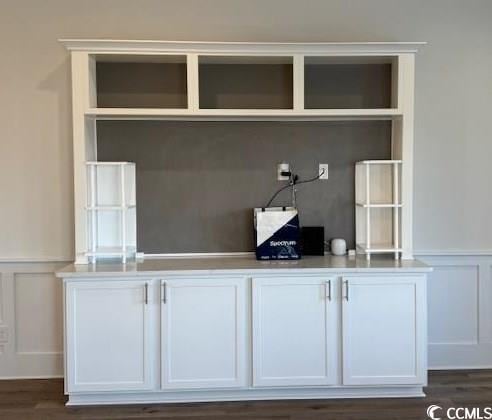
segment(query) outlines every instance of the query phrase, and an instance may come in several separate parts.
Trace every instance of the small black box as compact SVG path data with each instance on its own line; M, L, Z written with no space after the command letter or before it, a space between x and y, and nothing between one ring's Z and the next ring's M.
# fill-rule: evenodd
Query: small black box
M303 255L309 255L324 256L324 226L311 226L309 227L301 227L301 247Z

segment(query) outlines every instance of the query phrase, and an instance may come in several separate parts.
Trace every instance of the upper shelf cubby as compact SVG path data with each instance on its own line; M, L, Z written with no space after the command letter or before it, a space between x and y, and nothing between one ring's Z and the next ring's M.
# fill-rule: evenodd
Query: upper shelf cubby
M325 56L305 56L304 61L304 109L384 109L397 108L397 60L393 57L347 57Z
M270 56L199 56L199 109L293 109L293 57Z
M61 40L72 53L73 67L78 67L81 77L76 84L78 104L85 117L100 119L240 120L312 120L366 119L393 120L400 119L411 104L406 100L408 87L412 85L414 55L421 43L264 43L89 40Z
M187 92L187 64L185 55L116 55L95 55L96 94L97 108L151 108L174 109L186 109L188 105Z

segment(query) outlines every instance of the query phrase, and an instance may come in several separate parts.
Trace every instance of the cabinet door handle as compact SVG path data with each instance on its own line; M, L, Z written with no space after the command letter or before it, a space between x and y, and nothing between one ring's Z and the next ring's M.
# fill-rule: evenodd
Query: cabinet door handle
M145 283L144 288L144 299L146 306L148 303L148 283Z
M348 280L345 280L344 283L345 291L345 295L344 297L346 301L349 301L349 285Z
M162 301L164 304L167 303L167 293L166 282L162 282Z
M326 282L327 293L327 297L330 302L332 299L332 290L331 279Z

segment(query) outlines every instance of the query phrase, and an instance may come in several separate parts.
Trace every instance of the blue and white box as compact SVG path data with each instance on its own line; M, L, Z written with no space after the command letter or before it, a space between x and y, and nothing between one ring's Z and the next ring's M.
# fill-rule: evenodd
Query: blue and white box
M301 258L300 245L300 235L298 211L293 207L273 207L271 208L254 208L254 215L255 234L256 248L256 258L259 260L293 260Z

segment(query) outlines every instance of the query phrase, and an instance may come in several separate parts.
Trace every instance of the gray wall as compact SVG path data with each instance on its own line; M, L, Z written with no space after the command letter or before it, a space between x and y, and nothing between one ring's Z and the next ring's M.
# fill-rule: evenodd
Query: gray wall
M197 0L162 1L104 0L99 1L59 0L2 0L0 17L1 85L0 122L0 256L8 260L16 258L73 259L73 205L70 86L70 63L68 54L56 40L61 37L143 39L251 41L404 41L421 40L430 42L417 56L416 73L416 95L414 237L416 250L490 250L492 234L492 195L489 191L492 177L492 127L490 123L492 108L491 46L492 42L492 2L488 0L371 0L311 0L303 2L292 0L213 0L205 2Z
M137 229L139 250L147 253L178 252L229 252L254 250L253 235L253 208L265 206L275 191L287 183L276 181L276 164L283 161L289 162L302 180L316 177L319 163L329 163L329 180L306 184L298 186L297 202L302 226L323 225L327 237L346 237L349 246L354 247L354 165L357 160L390 158L391 144L391 124L385 121L333 122L207 122L99 121L98 126L98 159L104 160L136 161L137 173ZM280 194L274 204L291 205L290 189Z

